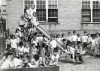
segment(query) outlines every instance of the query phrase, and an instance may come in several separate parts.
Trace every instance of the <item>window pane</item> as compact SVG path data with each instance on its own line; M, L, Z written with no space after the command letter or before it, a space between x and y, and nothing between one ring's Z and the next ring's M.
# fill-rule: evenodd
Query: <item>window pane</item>
M36 12L37 12L37 16L39 21L46 21L46 9L37 9Z
M34 0L25 0L25 8L27 6L31 7L34 3Z
M82 19L83 22L90 22L90 17L88 16L83 16Z
M37 9L45 9L46 8L45 5L45 0L38 0L36 1L37 3Z
M50 18L49 17L48 22L58 22L58 18Z
M48 17L57 17L57 9L49 9L48 12Z
M94 9L93 12L93 22L100 22L100 10L98 9Z
M83 9L82 12L82 22L90 22L91 20L91 10L89 9Z
M82 1L82 9L90 9L90 1Z
M93 1L93 9L100 9L100 5L99 1Z
M57 0L48 0L48 5L49 9L57 9Z

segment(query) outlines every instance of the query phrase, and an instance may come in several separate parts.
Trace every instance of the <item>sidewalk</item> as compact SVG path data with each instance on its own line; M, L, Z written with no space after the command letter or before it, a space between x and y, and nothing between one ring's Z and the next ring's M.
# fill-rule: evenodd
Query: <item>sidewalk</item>
M60 71L100 71L100 58L97 58L86 55L86 56L83 57L84 63L82 64L78 64L74 65L74 64L70 62L69 64L68 61L65 60L61 62L59 62L60 67Z

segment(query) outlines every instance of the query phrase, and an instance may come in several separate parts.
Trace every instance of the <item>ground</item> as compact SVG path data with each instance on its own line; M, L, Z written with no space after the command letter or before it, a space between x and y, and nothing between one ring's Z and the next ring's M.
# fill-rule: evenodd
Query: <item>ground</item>
M60 61L59 60L60 69L59 67L60 71L100 71L100 58L96 58L88 55L84 56L83 55L84 63L82 64L76 63L75 65L70 61L66 61L68 60L64 59Z

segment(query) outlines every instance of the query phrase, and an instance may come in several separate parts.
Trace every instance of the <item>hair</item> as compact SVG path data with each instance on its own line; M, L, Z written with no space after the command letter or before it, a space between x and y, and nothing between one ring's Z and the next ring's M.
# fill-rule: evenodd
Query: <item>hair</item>
M19 46L22 46L23 44L23 42L19 42Z
M54 48L53 52L58 52L58 47L57 47L55 48Z
M88 32L84 31L84 34Z
M64 37L66 35L64 33L60 36Z
M73 31L73 33L76 33L76 31Z
M95 33L99 35L100 35L99 33Z
M45 46L45 43L42 43L42 48L45 48L46 44Z
M78 36L80 36L79 32L77 35Z
M36 54L33 56L36 61L40 60L39 59L39 56L40 55Z

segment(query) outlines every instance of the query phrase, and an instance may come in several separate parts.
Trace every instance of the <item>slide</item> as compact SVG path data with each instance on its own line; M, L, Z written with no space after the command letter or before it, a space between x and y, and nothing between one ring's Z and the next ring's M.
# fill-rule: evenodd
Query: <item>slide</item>
M50 34L45 31L40 25L36 26L38 25L34 25L36 29L37 29L42 33L48 38L51 39ZM55 39L57 43L57 45L63 52L64 50L61 44Z

